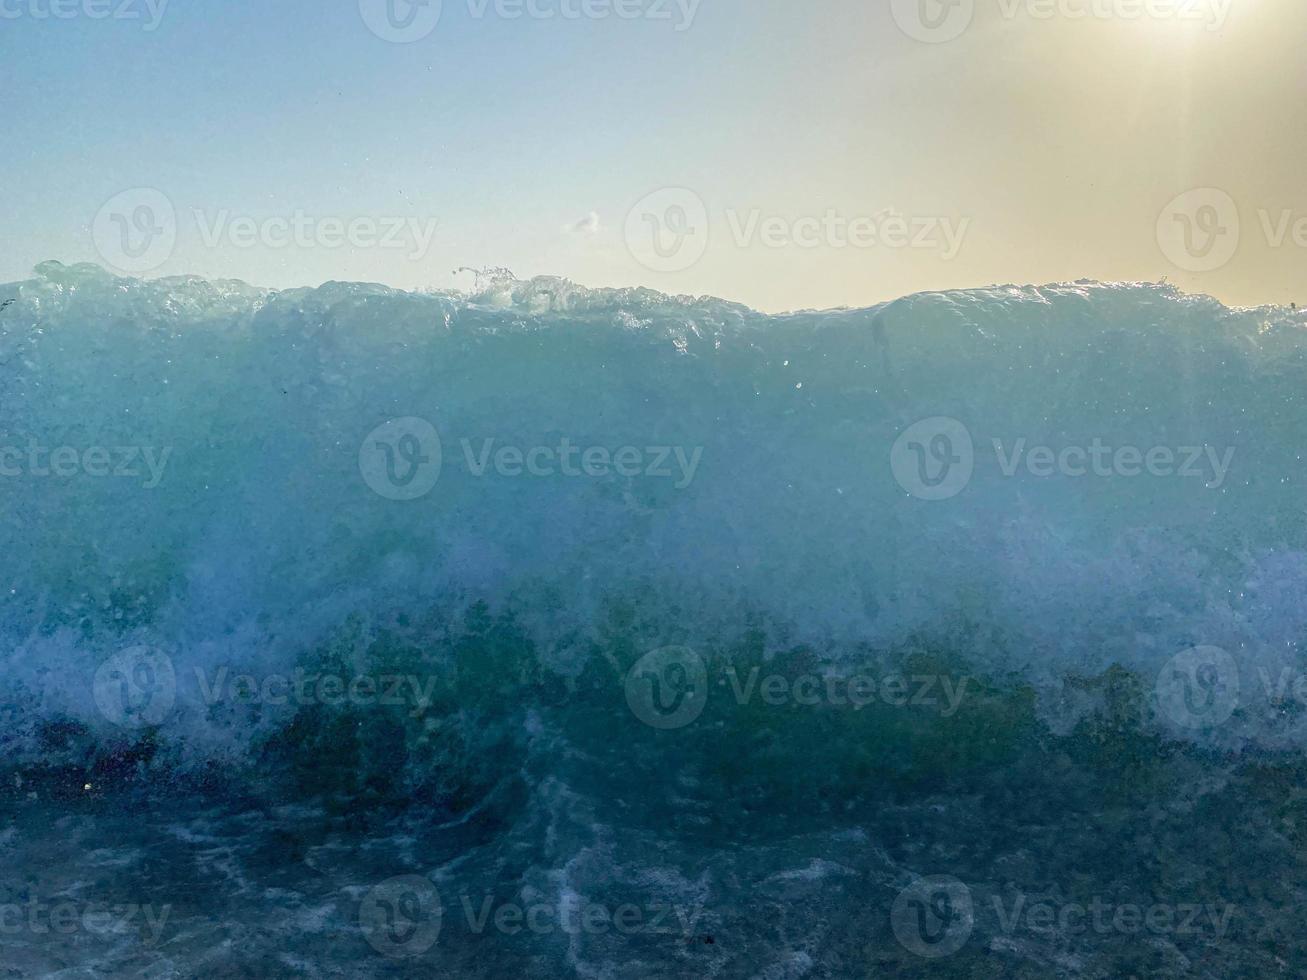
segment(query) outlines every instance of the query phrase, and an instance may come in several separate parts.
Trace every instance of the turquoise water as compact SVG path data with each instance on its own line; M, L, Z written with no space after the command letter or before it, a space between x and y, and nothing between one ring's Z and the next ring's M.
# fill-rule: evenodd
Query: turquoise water
M1303 547L1304 313L1282 309L1235 310L1155 284L1082 283L919 295L877 308L768 316L720 300L487 277L471 295L414 294L358 283L276 293L233 282L118 280L93 267L44 264L29 281L0 287L0 447L4 588L0 590L1 964L15 976L191 976L1250 977L1302 972L1300 846L1307 562Z

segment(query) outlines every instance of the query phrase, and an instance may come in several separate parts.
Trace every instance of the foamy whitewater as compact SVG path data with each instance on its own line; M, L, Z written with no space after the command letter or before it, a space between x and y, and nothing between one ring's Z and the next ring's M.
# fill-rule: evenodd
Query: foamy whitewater
M1283 308L1236 309L1159 284L1077 283L920 294L866 309L765 315L726 301L487 275L469 296L348 283L281 291L187 277L144 282L52 262L0 290L0 751L10 824L0 842L55 894L111 893L174 908L161 938L0 936L19 975L75 976L92 961L113 975L494 976L994 976L1253 976L1305 963L1288 896L1300 879L1297 816L1248 772L1294 772L1307 741L1307 702L1293 697L1307 617L1307 313ZM1029 930L1011 924L1014 888L1032 902L1090 900L1237 909L1220 933ZM524 904L663 907L671 932L509 931L464 915L489 893ZM418 955L368 931L369 890L396 875L419 876L441 892L444 928ZM905 944L894 901L914 882L942 875L965 882L972 911L960 949ZM909 704L867 691L863 706L746 691L752 676L905 678ZM329 674L351 694L294 687ZM1213 845L1222 865L1175 868ZM57 842L100 855L90 870ZM1177 668L1195 682L1167 698Z

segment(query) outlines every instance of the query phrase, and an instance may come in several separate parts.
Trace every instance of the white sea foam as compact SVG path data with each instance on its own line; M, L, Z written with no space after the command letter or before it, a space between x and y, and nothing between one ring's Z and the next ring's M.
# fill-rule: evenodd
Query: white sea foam
M1052 723L1091 707L1061 693L1065 678L1121 664L1148 677L1184 648L1205 644L1229 651L1240 667L1241 710L1211 738L1293 746L1307 739L1307 728L1258 703L1260 670L1302 669L1298 643L1307 625L1307 315L1284 309L1237 310L1160 285L1083 283L923 294L875 308L767 316L724 301L490 277L471 295L406 293L375 285L337 283L281 293L190 277L142 282L48 262L29 281L1 286L0 445L17 474L0 477L0 704L10 753L37 753L36 722L67 717L98 731L116 731L95 698L96 669L133 644L166 650L177 676L170 723L186 733L187 751L239 757L253 735L285 720L294 705L249 712L206 703L196 673L290 674L317 645L353 629L334 651L350 673L369 669L357 653L377 631L424 615L439 620L480 600L513 612L550 669L575 673L582 650L610 636L610 604L627 599L638 611L632 629L647 646L731 639L761 625L775 644L809 643L833 657L854 644L885 648L913 637L940 638L979 667L1036 682ZM1229 463L1220 483L1159 472L1005 473L1004 454L1025 447L1213 447ZM960 421L975 444L971 480L949 499L927 500L897 479L892 447L910 425L938 417ZM425 419L441 437L439 478L415 500L378 491L361 456L370 436L392 420ZM96 474L94 448L169 451L154 486L140 453L142 479ZM471 466L484 443L554 452L552 469L532 475L529 460ZM650 464L663 449L701 457L685 486ZM608 464L586 468L579 455L563 466L562 446L605 450ZM51 471L53 447L70 447L65 475ZM639 464L617 465L622 447L639 450Z

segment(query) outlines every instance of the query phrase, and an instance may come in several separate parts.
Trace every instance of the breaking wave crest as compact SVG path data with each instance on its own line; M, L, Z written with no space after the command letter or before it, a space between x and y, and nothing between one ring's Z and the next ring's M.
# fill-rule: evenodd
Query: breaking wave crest
M30 280L0 287L0 405L5 553L0 591L0 748L26 778L123 778L158 767L210 777L276 771L312 790L424 795L460 813L504 790L504 774L544 764L540 744L638 757L660 734L631 701L632 667L652 652L708 679L706 711L677 744L704 763L777 734L768 752L840 754L825 779L855 778L890 730L916 754L873 761L904 780L947 759L1001 750L1001 732L1022 724L1071 735L1105 712L1127 711L1143 730L1208 748L1297 748L1307 741L1307 712L1271 690L1305 666L1297 643L1307 628L1307 489L1300 434L1307 429L1307 315L1287 308L1236 309L1162 285L1081 283L923 294L867 309L765 315L726 301L486 275L471 294L409 293L363 283L271 292L230 281L117 279L95 267L44 263ZM947 677L970 684L957 711L920 720L879 708L774 719L738 692L755 670L787 677ZM1200 725L1168 699L1165 677L1179 668L1226 709ZM639 780L638 764L591 779Z

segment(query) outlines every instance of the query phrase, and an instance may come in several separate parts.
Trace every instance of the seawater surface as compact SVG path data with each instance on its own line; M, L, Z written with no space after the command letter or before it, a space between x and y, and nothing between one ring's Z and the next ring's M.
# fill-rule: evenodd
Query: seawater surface
M1156 284L1079 283L922 294L873 308L767 316L721 300L490 277L470 296L341 283L281 292L187 277L144 282L47 262L28 281L0 286L0 859L0 976L493 977L1264 977L1302 973L1307 669L1298 643L1307 623L1306 314L1279 308L1233 309Z

